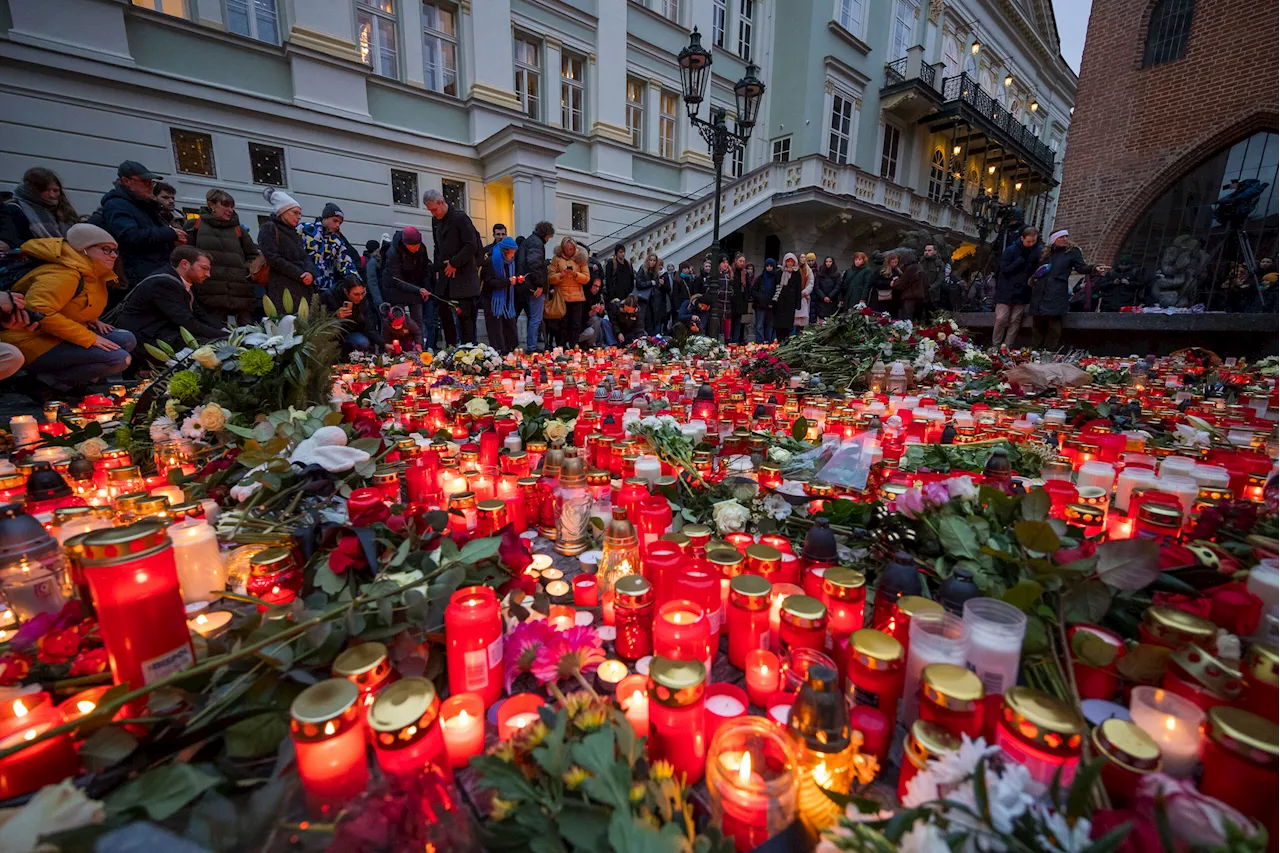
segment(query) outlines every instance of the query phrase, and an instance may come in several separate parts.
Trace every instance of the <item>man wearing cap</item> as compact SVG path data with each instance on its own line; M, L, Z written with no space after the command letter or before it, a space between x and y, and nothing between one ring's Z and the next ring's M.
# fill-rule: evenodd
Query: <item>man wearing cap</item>
M117 241L123 262L123 271L130 284L139 282L154 272L167 266L170 253L175 246L185 245L187 239L183 230L170 226L168 216L155 196L154 185L162 176L152 172L139 162L128 160L118 166L118 179L101 200L101 225Z
M423 242L420 230L410 224L392 238L382 273L381 289L383 296L389 304L404 308L417 330L419 348L434 348L438 325L438 307L432 295L434 288L434 273L430 256Z
M479 267L482 244L480 236L471 219L464 211L448 203L439 190L429 189L424 194L424 204L433 216L432 229L438 277L437 292L456 304L459 310L456 316L447 311L441 315L446 341L450 344L476 342L476 321L480 291Z
M330 290L342 281L360 277L354 253L340 231L344 218L342 211L334 202L325 205L319 218L315 222L303 224L300 228L307 251L318 273L315 285L322 290Z

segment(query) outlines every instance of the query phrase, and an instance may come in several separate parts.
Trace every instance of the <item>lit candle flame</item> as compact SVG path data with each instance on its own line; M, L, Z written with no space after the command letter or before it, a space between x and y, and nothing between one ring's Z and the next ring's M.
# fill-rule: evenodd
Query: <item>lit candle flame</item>
M465 709L462 709L456 719L456 725L460 727L466 727L470 722L470 717L468 713Z
M744 752L742 758L739 768L738 777L741 782L746 783L750 781L751 773L751 756L750 752Z
M33 728L27 730L24 734L24 740L29 741L33 740L37 735L37 730Z
M208 621L207 617L203 614L199 614L195 620L197 624L202 625L206 624Z
M23 717L27 715L29 711L21 700L15 700L12 706L13 713L15 717Z
M325 735L333 735L336 731L336 725L332 720L326 723L324 730Z
M643 697L642 693L637 689L632 695L630 701L630 705L637 705L643 701Z
M1174 731L1176 728L1176 719L1171 716L1166 718L1165 724L1167 729L1170 731Z
M79 713L83 715L91 712L95 709L96 705L92 700L81 700L77 702L76 707Z

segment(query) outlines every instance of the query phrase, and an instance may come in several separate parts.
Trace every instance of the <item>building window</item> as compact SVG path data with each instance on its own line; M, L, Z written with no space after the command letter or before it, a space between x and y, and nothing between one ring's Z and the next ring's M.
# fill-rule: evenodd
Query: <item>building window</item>
M393 205L416 208L419 204L418 177L415 172L391 169L391 185L393 196Z
M677 95L671 92L663 91L660 96L659 134L660 156L669 159L674 159L676 152L676 118L679 100Z
M356 0L358 38L362 59L378 75L398 79L399 73L397 54L396 21L393 0Z
M1158 0L1151 12L1147 30L1142 67L1152 67L1184 57L1192 22L1195 5L1194 0Z
M422 5L424 80L426 88L432 91L456 97L458 93L457 88L457 13L455 7L440 0L424 0Z
M918 6L914 0L895 0L891 28L891 61L907 56L907 49L913 45L915 24L919 11Z
M657 9L662 16L675 23L679 23L679 0L658 0Z
M730 155L730 173L733 178L741 178L745 170L746 148L745 144L733 150Z
M515 55L515 89L523 110L533 120L539 120L540 60L540 43L517 37L514 41Z
M584 234L589 232L589 205L582 203L571 203L571 231Z
M959 52L958 42L954 36L947 36L944 40L943 45L943 75L944 79L951 77L958 76L960 65L958 58Z
M934 151L932 159L928 187L928 197L935 202L940 200L944 189L946 173L945 155L940 147Z
M444 199L451 208L455 208L464 212L467 210L466 198L466 183L462 181L443 179L441 190Z
M740 0L739 6L738 29L738 44L737 51L739 56L745 61L751 62L752 18L752 0Z
M1061 145L1062 139L1056 132L1051 138L1049 143L1049 147L1052 152L1057 153L1059 150Z
M561 123L564 128L579 133L583 132L584 77L585 61L582 57L562 52L561 61Z
M712 41L714 46L724 48L727 13L726 0L713 0L713 36Z
M273 44L279 44L278 40L276 0L226 0L227 18L227 27L230 32Z
M631 134L633 147L643 148L643 132L645 85L638 80L628 77L626 85L626 115L627 127Z
M896 182L900 142L900 132L898 128L889 124L883 124L882 154L881 158L880 175L890 181Z
M187 18L184 0L133 0L133 5L148 9L165 14L183 18Z
M791 136L785 137L773 140L772 147L772 158L773 162L785 163L790 161L791 147Z
M862 26L864 11L864 0L837 0L837 22L845 29L857 37L862 37Z
M181 173L209 177L216 177L216 173L212 143L212 138L209 134L171 128L171 139L177 171Z
M251 163L252 183L272 187L283 187L287 186L285 167L285 150L280 147L258 143L250 142L248 147Z
M853 104L852 100L840 94L833 95L830 123L829 143L827 155L829 159L838 164L843 165L849 163L849 150L852 131Z

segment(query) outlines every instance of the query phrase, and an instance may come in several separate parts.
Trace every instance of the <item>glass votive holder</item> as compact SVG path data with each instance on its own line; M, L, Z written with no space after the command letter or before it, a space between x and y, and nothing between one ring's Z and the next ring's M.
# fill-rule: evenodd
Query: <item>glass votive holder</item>
M966 651L966 639L965 620L960 616L944 611L932 611L919 614L912 619L910 626L910 641L905 672L902 712L903 724L908 727L918 718L920 699L920 675L925 666L935 663L947 663L964 666Z
M1026 631L1027 615L1009 603L990 598L975 598L966 601L963 610L965 630L967 635L965 662L979 677L987 694L1000 694L1016 683L1023 640Z
M828 656L811 648L803 647L796 647L791 649L782 666L781 690L793 693L797 693L806 680L809 669L816 665L825 665L838 672L840 671L834 661Z
M797 799L796 757L787 733L775 723L760 717L742 717L723 724L710 745L706 776L711 801L712 819L719 822L725 835L733 840L737 851L753 850L784 830L795 820Z
M1190 700L1163 689L1143 685L1133 688L1130 695L1130 716L1132 721L1156 742L1160 748L1163 773L1176 778L1189 778L1199 762L1201 739L1201 725L1206 717L1204 711Z

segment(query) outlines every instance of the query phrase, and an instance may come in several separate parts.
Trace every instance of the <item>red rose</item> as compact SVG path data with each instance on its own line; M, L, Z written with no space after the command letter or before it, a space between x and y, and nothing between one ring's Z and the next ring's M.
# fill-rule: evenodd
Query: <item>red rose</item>
M0 657L0 686L10 686L20 683L22 679L26 677L31 667L31 660L24 655L14 652L10 652Z
M1236 581L1215 588L1209 592L1210 606L1209 617L1215 624L1233 634L1244 637L1252 636L1257 629L1262 615L1264 604L1261 598L1248 590L1244 582Z
M514 528L509 525L503 529L498 552L498 561L510 574L518 576L524 573L525 569L532 563L532 556L525 541L514 532Z
M109 664L109 660L105 648L86 649L78 653L71 664L70 675L74 677L78 676L98 674L107 671Z
M1066 548L1058 550L1053 556L1053 561L1059 565L1062 565L1092 556L1096 551L1097 547L1097 543L1086 540L1074 548Z
M368 564L365 558L359 542L355 534L347 531L343 531L334 550L329 555L329 568L336 574L343 574L349 569L357 570L367 568Z
M37 657L40 662L53 665L63 664L71 660L79 650L80 640L80 633L76 627L59 631L53 631L41 637L37 644Z
M360 417L352 425L354 431L359 438L380 438L381 434L381 427L378 421L372 418L366 417Z

